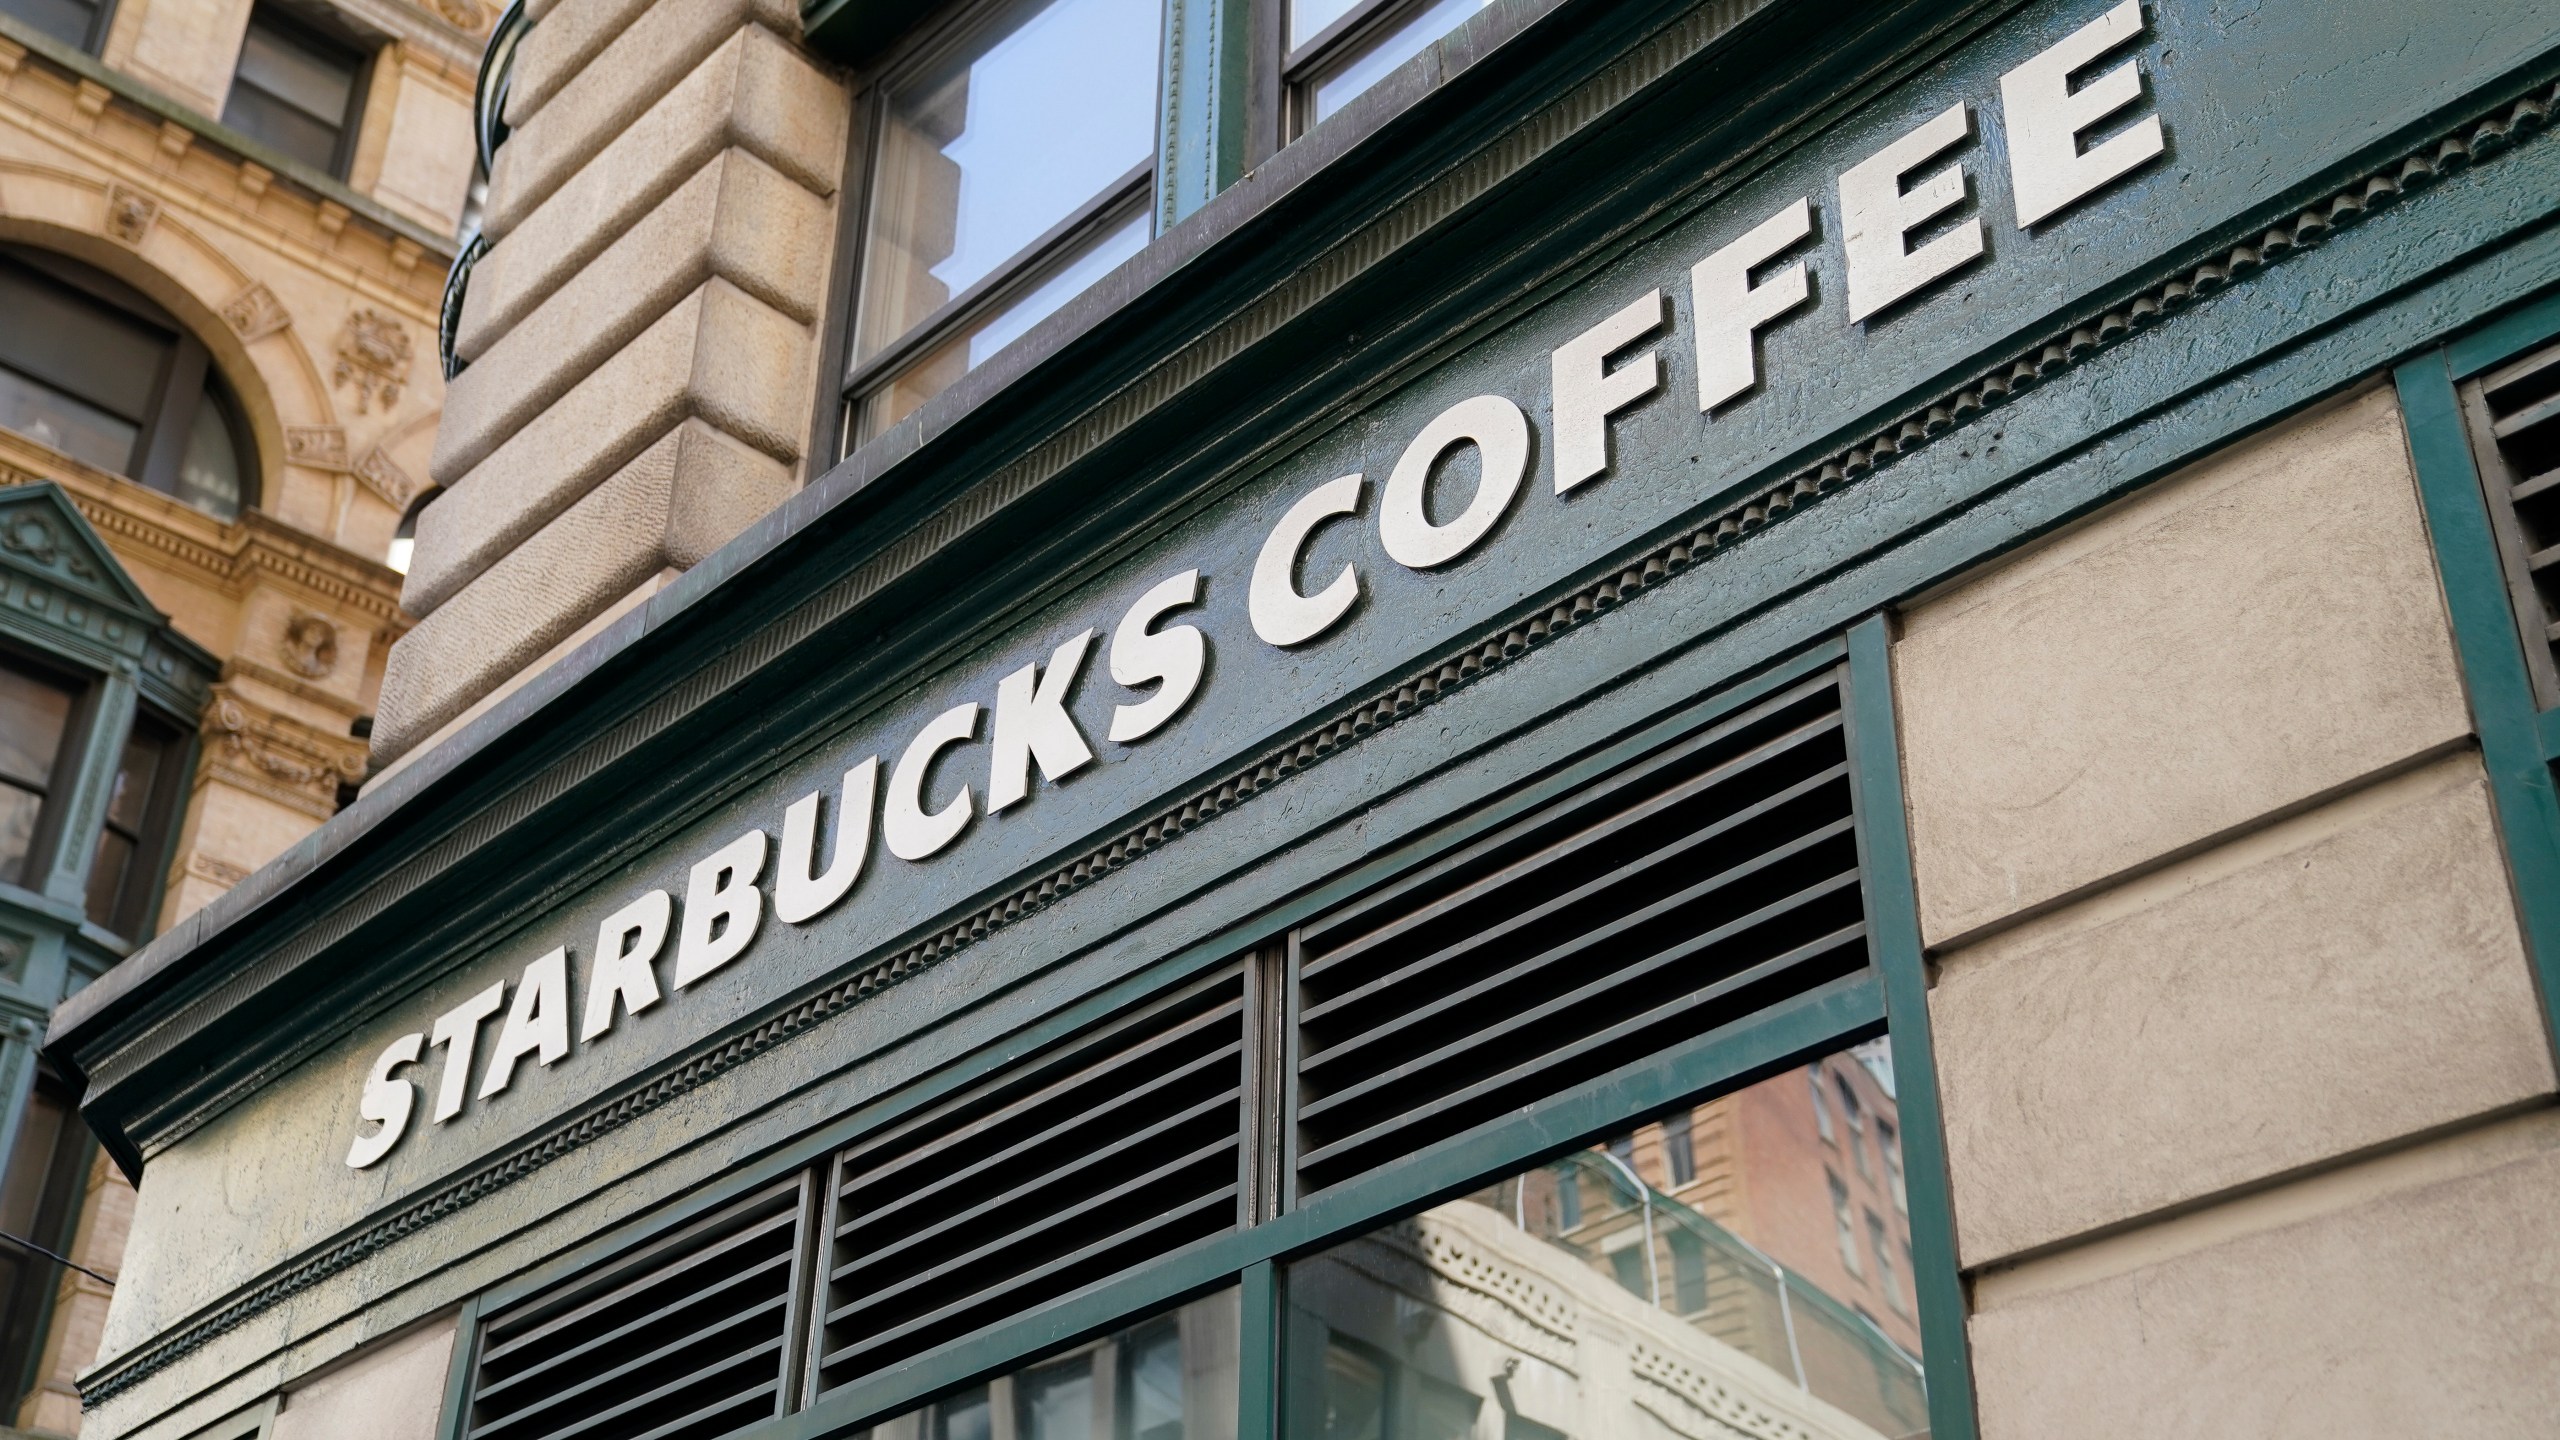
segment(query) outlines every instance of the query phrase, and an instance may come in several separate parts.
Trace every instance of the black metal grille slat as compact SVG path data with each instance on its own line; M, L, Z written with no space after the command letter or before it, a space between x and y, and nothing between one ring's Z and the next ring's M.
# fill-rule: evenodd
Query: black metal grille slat
M1828 671L1774 692L1523 817L1429 868L1301 929L1295 949L1294 1160L1299 1194L1311 1193L1766 1005L1855 971L1867 963L1861 878L1839 677Z
M806 1231L807 1181L798 1176L747 1196L645 1249L506 1309L488 1319L473 1361L465 1440L712 1440L756 1419L780 1413Z
M2545 708L2560 706L2560 346L2551 346L2481 377L2470 391L2471 421L2495 533L2517 613L2538 703Z
M912 1206L998 1170L1022 1152L1065 1141L1088 1128L1107 1128L1115 1113L1156 1098L1161 1091L1178 1086L1218 1066L1237 1062L1241 1055L1241 1040L1202 1055L1182 1069L1166 1072L1138 1086L1112 1095L1092 1107L1064 1116L1046 1130L1012 1146L993 1150L962 1167L943 1171L935 1180L899 1194L901 1205ZM884 1168L838 1186L838 1197L849 1204L876 1186L900 1175L908 1167ZM838 1238L848 1239L871 1224L901 1218L894 1209L857 1212L839 1225ZM1238 1011L1232 1007L1203 1019L1234 1021ZM1064 1087L1053 1087L1040 1098L1054 1098ZM1008 1115L1019 1112L1009 1106Z
M1495 1024L1468 1034L1300 1107L1301 1119L1317 1117L1412 1077L1448 1059L1540 1025L1623 984L1698 955L1727 940L1755 932L1807 910L1857 884L1856 872L1847 872L1793 894L1705 934L1695 936L1634 966L1603 976ZM1567 960L1584 946L1578 942L1559 954L1535 957L1515 971ZM1728 877L1718 876L1704 885L1718 885ZM1632 916L1619 923L1632 924L1646 916Z
M1780 849L1761 853L1672 895L1596 927L1578 930L1549 948L1421 1006L1403 1012L1415 1021L1475 998L1512 979L1585 948L1598 945L1665 908L1687 902L1746 877L1823 840L1850 838L1849 822L1842 820L1799 838ZM1413 980L1478 949L1488 947L1557 908L1598 897L1621 877L1614 874L1589 884L1515 922L1434 953L1312 1010L1304 1018L1309 1021ZM1387 1032L1366 1031L1303 1058L1302 1067L1310 1071L1387 1038ZM1805 797L1825 785L1845 779L1845 771L1837 767L1778 797L1770 806ZM1694 846L1685 842L1641 858L1627 869L1649 868L1677 857Z
M837 1158L816 1366L820 1390L837 1388L964 1335L998 1312L1016 1314L1237 1224L1243 1179L1247 1058L1242 966L1238 963L1072 1039L1056 1043Z
M1544 1052L1446 1098L1455 1106L1543 1076L1559 1061L1568 1061L1661 1026L1692 1008L1748 991L1844 948L1864 946L1865 926L1859 924L1825 935L1708 986L1692 996L1664 1004L1581 1039L1565 1049ZM1322 1165L1396 1135L1401 1123L1390 1120L1301 1156L1302 1165Z

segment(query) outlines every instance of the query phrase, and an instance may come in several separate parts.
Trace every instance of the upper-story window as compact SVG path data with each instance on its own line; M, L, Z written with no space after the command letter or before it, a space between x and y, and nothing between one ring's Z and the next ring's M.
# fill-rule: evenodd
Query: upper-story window
M878 434L973 369L1148 243L1164 6L1157 0L1019 0L995 8L900 60L879 86L859 289L846 387L855 411L855 440Z
M1489 4L1491 0L1289 0L1287 53L1283 68L1288 88L1289 134L1300 134L1337 111Z
M48 797L53 793L79 686L13 657L0 656L0 881L24 885Z
M203 346L148 300L100 273L41 252L0 248L0 312L12 322L0 325L0 426L90 465L128 477L228 521L254 499L246 431Z
M221 118L224 124L330 175L343 178L352 154L366 58L359 48L263 4L253 11Z
M145 713L137 716L120 759L87 878L86 912L89 919L115 935L138 938L153 911L159 882L158 839L169 832L172 808L183 781L184 741L177 729Z
M107 23L112 7L103 0L0 0L0 12L27 23L39 32L64 44L89 53L96 53L103 45Z

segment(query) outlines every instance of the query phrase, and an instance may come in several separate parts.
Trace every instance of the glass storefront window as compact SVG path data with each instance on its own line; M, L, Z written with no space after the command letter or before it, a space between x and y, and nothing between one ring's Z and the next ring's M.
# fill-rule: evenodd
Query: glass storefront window
M1145 201L1155 148L1162 7L1151 0L1039 0L998 10L967 42L888 91L876 146L852 363L891 372L862 381L862 433L877 433L968 372L1143 246L1149 234Z
M953 1394L870 1428L863 1440L1234 1440L1239 1410L1240 1291L1228 1289Z
M1644 1125L1295 1263L1288 1269L1284 1433L1291 1440L1411 1440L1720 1433L1747 1408L1825 1440L1901 1440L1928 1435L1925 1376L1898 1269L1850 1273L1832 1244L1832 1207L1813 1097L1799 1074L1786 1074L1666 1118L1683 1126L1687 1179L1674 1171L1681 1151L1664 1123ZM1892 1114L1890 1082L1843 1052L1823 1061L1873 1116ZM1885 1193L1854 1196L1881 1232Z
M1336 112L1491 3L1491 0L1427 0L1423 3L1397 7L1377 25L1359 27L1362 33L1347 36L1304 63L1304 78L1299 81L1299 130L1303 132Z

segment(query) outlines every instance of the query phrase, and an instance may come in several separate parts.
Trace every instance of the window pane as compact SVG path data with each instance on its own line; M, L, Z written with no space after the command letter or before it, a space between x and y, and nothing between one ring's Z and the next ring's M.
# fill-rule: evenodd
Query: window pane
M1400 23L1395 24L1328 69L1313 82L1309 124L1322 121L1489 4L1491 0L1434 0Z
M1438 1440L1442 1437L1603 1437L1729 1433L1723 1414L1755 1413L1757 1427L1840 1440L1900 1440L1927 1435L1926 1392L1907 1298L1845 1269L1834 1242L1834 1215L1810 1090L1799 1074L1786 1074L1686 1112L1698 1184L1676 1199L1666 1186L1669 1151L1661 1125L1639 1126L1625 1155L1605 1145L1582 1150L1294 1264L1288 1273L1284 1433L1292 1440ZM1907 1245L1862 1187L1853 1197L1859 1219ZM1664 1361L1632 1374L1624 1357L1641 1348ZM1890 1095L1861 1094L1869 1113L1890 1113ZM1569 1340L1605 1332L1625 1338L1604 1348Z
M111 830L101 831L91 862L85 897L85 912L89 920L115 933L122 933L115 923L118 906L132 873L136 847L134 839Z
M176 480L176 498L225 521L237 518L244 494L240 459L218 397L209 389L198 404Z
M48 37L75 48L86 49L95 13L94 7L75 0L0 0L0 12L24 21Z
M82 401L6 366L0 366L0 425L80 461L112 473L125 473L132 465L140 426Z
M1241 1314L1240 1293L1231 1288L871 1427L859 1440L993 1440L1000 1432L1019 1440L1235 1440L1239 1401L1238 1378Z
M106 416L136 425L144 418L174 337L170 334L34 268L0 261L0 314L11 322L0 326L0 366ZM109 468L121 469L126 461L120 456Z
M350 58L321 48L295 34L278 28L263 17L254 17L246 31L234 83L250 85L307 116L326 123L333 132L343 124L353 88L354 66Z
M1291 0L1289 48L1302 46L1329 26L1356 9L1361 0Z
M39 792L48 787L74 697L70 688L0 662L0 776Z
M1150 233L1148 217L1143 212L1098 236L1049 278L962 329L902 371L866 401L861 432L865 439L886 429L1003 348L1145 246Z
M0 882L25 883L24 871L41 805L41 798L34 793L5 782L0 782Z
M337 125L312 118L287 103L247 84L234 84L225 106L222 123L324 173L333 171L340 132Z
M1050 0L1019 8L956 58L892 94L877 156L856 360L876 354L951 299L999 270L1034 241L1100 197L1153 154L1162 7L1158 0Z
M175 737L144 718L138 721L121 758L109 800L106 821L91 861L86 897L87 918L114 933L133 937L147 889L157 877L144 873L145 829Z

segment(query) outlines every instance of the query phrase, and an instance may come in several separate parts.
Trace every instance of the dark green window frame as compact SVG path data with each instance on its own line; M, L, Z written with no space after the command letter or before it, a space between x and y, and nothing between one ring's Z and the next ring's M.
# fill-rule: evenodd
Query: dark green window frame
M2555 1055L2560 1055L2560 795L2555 795L2555 771L2560 769L2560 707L2544 710L2536 700L2514 598L2493 532L2489 504L2457 386L2560 337L2560 296L2551 296L2513 311L2449 342L2405 361L2393 372L2494 810L2510 869L2519 918Z
M965 1088L1041 1047L1248 954L1273 950L1299 925L1649 751L1827 668L1841 673L1869 932L1869 967L1790 998L1311 1196L1252 1225L1180 1249L819 1397L799 1410L731 1432L739 1440L813 1440L847 1433L1218 1289L1240 1287L1243 1310L1238 1440L1279 1440L1285 1265L1472 1188L1639 1122L1800 1067L1809 1059L1882 1035L1891 1047L1910 1212L1910 1284L1921 1332L1932 1440L1972 1440L1976 1434L1963 1285L1958 1272L1891 685L1887 620L1875 614L1833 639L1657 720L1542 782L1352 872L1245 929L1189 949L922 1080L639 1223L468 1301L462 1310L439 1434L457 1440L463 1429L481 1318L600 1268Z

